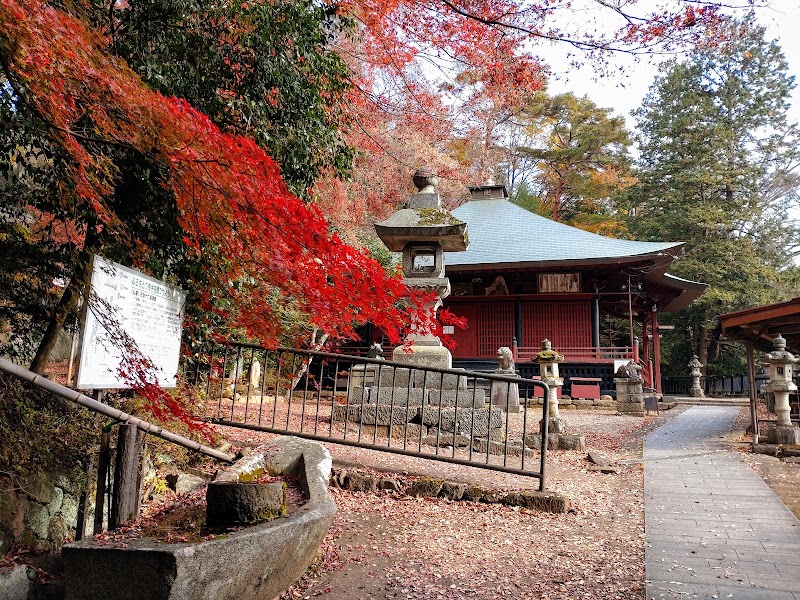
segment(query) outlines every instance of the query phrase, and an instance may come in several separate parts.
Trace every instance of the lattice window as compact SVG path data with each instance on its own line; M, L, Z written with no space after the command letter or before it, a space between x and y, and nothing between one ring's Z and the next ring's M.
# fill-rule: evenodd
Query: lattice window
M521 345L527 347L538 347L542 340L546 338L550 340L556 350L560 348L591 348L591 313L590 302L530 302L523 304L523 341Z
M511 345L514 334L514 305L510 303L487 303L480 305L478 312L478 325L479 329L478 344L479 357L496 357L498 348Z
M523 324L521 345L527 347L539 347L542 340L546 338L552 341L554 333L557 328L557 322L555 319L555 304L551 303L537 302L523 304L522 317Z
M591 348L591 313L590 302L586 302L565 302L557 305L559 328L557 339L553 340L555 348L561 347L568 348Z

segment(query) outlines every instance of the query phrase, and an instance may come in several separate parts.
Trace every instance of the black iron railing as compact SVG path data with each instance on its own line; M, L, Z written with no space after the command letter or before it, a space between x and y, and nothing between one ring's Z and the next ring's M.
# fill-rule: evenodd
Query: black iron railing
M549 390L542 382L487 373L409 365L405 363L315 351L280 348L274 351L250 344L233 343L206 347L195 354L187 374L205 394L204 418L217 424L283 434L478 467L539 478L543 491L546 457Z
M737 374L733 375L717 375L701 376L700 384L706 396L747 396L749 392L749 377L745 374ZM689 376L663 376L662 381L662 394L681 396L689 395L693 379ZM757 374L756 379L756 391L768 381L768 374Z

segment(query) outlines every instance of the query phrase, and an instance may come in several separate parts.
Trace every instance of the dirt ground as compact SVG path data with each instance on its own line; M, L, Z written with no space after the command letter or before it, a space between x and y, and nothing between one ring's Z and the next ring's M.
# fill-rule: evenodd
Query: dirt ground
M328 600L385 599L620 599L644 599L644 513L641 450L643 436L687 408L679 406L658 416L627 417L599 411L562 411L572 433L584 433L589 449L604 451L623 465L619 473L605 474L592 470L583 453L556 450L548 454L547 489L568 495L573 506L567 514L550 514L506 506L410 497L386 491L367 493L333 489L338 512L316 562L296 585L283 592L281 599L324 597ZM500 489L537 489L538 480L478 469L328 444L336 467L390 473L400 479L429 476ZM745 407L727 440L800 518L800 466L750 452L744 432L750 413ZM262 434L244 433L251 443Z
M726 441L731 448L741 452L743 458L759 475L781 499L799 520L800 518L800 463L783 462L778 458L762 454L754 454L750 451L751 443L751 437L747 435L745 430L750 421L750 412L749 407L742 408L731 433ZM759 405L759 419L775 418L767 412L763 405Z
M562 411L572 433L585 433L589 449L600 450L625 463L619 473L606 474L592 470L583 452L553 451L549 453L546 488L569 496L573 506L567 514L550 514L512 507L440 499L414 498L385 491L370 493L334 490L338 511L319 558L300 582L285 592L281 598L312 598L320 595L329 600L353 600L362 598L591 599L644 599L644 543L643 476L640 462L642 436L681 409L641 419L597 411ZM537 489L538 480L478 469L328 444L336 466L394 473L401 479L424 475L499 489ZM251 443L262 433L229 431L230 435L245 435Z

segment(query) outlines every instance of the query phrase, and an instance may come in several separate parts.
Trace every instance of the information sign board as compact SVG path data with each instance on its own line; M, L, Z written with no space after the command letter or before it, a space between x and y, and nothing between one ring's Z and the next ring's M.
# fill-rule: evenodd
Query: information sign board
M78 389L130 388L118 373L123 353L118 343L112 342L121 338L118 331L108 331L118 324L128 337L134 341L138 350L156 366L155 376L161 388L175 387L180 352L181 330L185 293L143 273L106 260L95 254L93 262L90 299L84 322L77 382Z

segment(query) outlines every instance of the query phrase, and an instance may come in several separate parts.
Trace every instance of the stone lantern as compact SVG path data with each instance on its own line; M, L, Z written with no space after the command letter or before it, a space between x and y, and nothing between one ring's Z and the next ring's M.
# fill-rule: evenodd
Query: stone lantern
M563 385L563 379L559 377L559 363L564 361L564 356L552 349L551 343L547 338L541 342L541 351L532 357L532 362L539 363L541 381L550 387L550 399L548 416L550 421L549 426L550 431L554 433L562 433L565 429L564 422L560 419L558 399L558 388Z
M764 366L769 367L769 377L768 390L774 394L775 400L775 411L777 418L777 423L770 436L770 442L777 444L800 444L800 429L792 425L790 418L789 394L798 390L793 381L793 365L798 363L799 359L786 350L786 341L780 334L773 340L774 350L766 355Z
M701 370L704 365L700 363L698 355L693 355L687 366L691 369L690 374L692 378L692 384L690 390L690 396L692 397L705 398L704 392L700 384L700 379L702 375Z
M433 315L450 292L449 279L444 276L444 252L467 250L467 225L441 206L440 197L435 189L439 178L428 168L419 168L412 179L419 192L411 195L406 207L396 212L384 221L375 224L376 233L390 251L402 252L404 283L410 287L435 292L435 298L429 307ZM398 347L393 352L393 361L440 368L452 368L452 357L439 338L430 332L413 327L405 342L411 343L404 348Z

